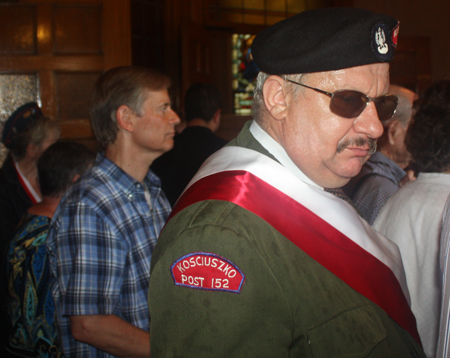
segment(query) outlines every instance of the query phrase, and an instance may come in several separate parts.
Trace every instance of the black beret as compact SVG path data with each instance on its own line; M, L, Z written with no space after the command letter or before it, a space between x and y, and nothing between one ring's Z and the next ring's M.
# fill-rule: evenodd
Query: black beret
M303 12L279 22L261 31L255 38L252 45L252 54L255 62L260 70L270 74L291 74L329 71L392 60L396 48L399 25L398 21L392 17L367 10L358 8L324 8Z
M42 117L43 115L40 107L35 102L31 102L23 105L16 109L5 122L2 135L2 141L6 148L10 149L14 149L14 135L21 132L25 131L32 122Z

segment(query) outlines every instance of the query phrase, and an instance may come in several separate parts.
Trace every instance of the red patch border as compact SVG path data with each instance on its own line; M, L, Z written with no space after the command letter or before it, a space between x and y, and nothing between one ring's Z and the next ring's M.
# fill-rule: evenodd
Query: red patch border
M213 253L205 252L194 252L183 256L178 259L171 265L170 270L173 281L176 286L181 286L196 289L211 291L222 291L236 293L240 293L240 292L245 281L245 276L243 272L233 263L229 260L219 255ZM175 276L174 278L173 270L178 263L194 255L202 255L214 257L224 261L231 265L234 269L242 275L241 281L237 290L228 289L220 288L215 288L201 287L187 284L183 284L176 281Z

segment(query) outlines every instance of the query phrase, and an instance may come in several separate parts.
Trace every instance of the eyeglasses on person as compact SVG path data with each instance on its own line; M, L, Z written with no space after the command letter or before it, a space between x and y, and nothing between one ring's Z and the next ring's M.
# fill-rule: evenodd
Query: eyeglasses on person
M361 92L352 90L338 90L332 93L309 86L286 78L290 82L313 90L331 97L330 106L330 111L339 116L347 118L354 118L359 116L364 110L369 102L374 102L380 121L385 121L391 118L397 109L398 100L397 96L391 95L387 95L375 98L368 97L368 96Z

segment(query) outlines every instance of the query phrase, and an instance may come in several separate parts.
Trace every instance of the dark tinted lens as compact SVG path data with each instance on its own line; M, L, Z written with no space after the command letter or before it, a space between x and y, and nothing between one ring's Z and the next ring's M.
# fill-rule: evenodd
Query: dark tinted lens
M397 107L398 102L398 98L397 97L392 95L390 95L386 96L380 97L374 100L378 115L380 121L385 121L391 118L395 112Z
M363 93L355 91L347 90L341 90L334 93L330 103L330 110L334 113L340 116L347 118L354 118L360 115L365 108L368 101L368 99Z

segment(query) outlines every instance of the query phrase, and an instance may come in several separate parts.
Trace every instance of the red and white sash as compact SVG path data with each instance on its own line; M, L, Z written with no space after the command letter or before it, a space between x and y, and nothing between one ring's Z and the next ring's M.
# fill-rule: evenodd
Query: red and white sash
M176 204L169 219L188 206L203 200L222 200L232 202L254 213L263 219L302 250L357 291L378 305L394 320L420 342L415 320L409 306L409 297L403 265L398 247L393 243L376 232L367 222L363 220L349 204L331 194L303 182L277 162L251 149L230 146L222 149L211 156L200 169Z

